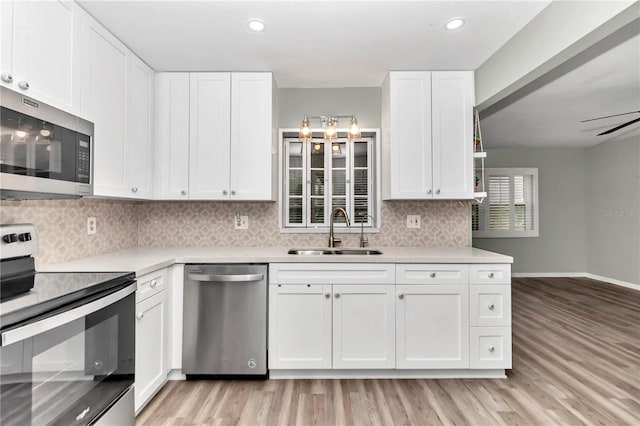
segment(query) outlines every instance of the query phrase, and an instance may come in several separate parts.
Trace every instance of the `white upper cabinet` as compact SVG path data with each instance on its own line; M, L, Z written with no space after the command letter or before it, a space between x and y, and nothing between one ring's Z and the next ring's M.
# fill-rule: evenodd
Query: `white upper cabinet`
M274 180L270 178L274 169L272 150L273 133L272 88L272 77L270 73L232 73L231 92L231 105L230 194L232 199L253 200L268 200L275 197L273 186Z
M446 72L432 72L432 141L434 198L445 199L468 199L473 198L473 119L474 91L473 72L464 72L458 71Z
M473 198L472 130L473 94L473 73L465 71L438 72L391 72L383 84L383 116L383 198L388 199L458 199Z
M156 136L158 142L156 160L156 199L223 200L274 200L276 195L274 178L276 157L273 151L273 87L271 73L217 73L162 73L157 75L156 112Z
M169 200L189 200L189 148L190 136L189 132L190 124L190 78L189 73L156 73L155 78L155 146L154 198Z
M152 197L151 183L152 159L153 75L152 70L131 52L99 23L86 14L83 26L83 59L81 116L94 122L94 195L107 197L148 199Z
M231 77L229 73L192 73L190 80L190 147L189 156L190 160L189 177L189 198L203 200L220 200L229 199L230 175L230 149Z
M152 143L154 91L154 74L152 69L134 55L130 54L127 57L126 98L125 110L126 114L125 150L125 180L129 186L132 197L144 199L152 199L153 148Z
M82 11L73 1L2 1L0 6L1 44L0 64L1 84L29 96L56 107L75 114L79 113L80 95L80 23Z
M127 56L126 47L121 43L99 23L87 15L83 24L84 35L81 116L94 123L94 195L123 197L129 193L125 178L125 119Z

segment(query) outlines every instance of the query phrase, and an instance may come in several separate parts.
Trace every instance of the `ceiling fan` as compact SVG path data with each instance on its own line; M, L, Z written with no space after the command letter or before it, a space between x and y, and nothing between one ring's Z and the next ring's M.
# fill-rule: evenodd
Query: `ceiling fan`
M634 119L622 124L610 129L598 134L597 136L606 135L614 132L635 123L640 121L640 117ZM630 112L600 117L591 119L583 120L580 122L587 122L607 118L620 116L624 115L635 114L640 114L640 111L632 111Z

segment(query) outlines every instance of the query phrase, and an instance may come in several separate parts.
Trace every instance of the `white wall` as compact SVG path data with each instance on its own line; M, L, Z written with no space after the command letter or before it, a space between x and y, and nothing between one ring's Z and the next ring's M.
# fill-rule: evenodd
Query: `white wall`
M355 114L362 128L379 128L381 121L381 88L332 88L310 89L284 88L278 90L278 128L298 128L305 114L310 115L348 115ZM339 122L339 127L347 128L348 122L345 118ZM314 121L312 127L321 128L320 121Z
M540 228L539 237L533 238L491 238L473 239L472 246L509 255L514 257L513 272L518 273L543 272L584 272L586 268L586 224L584 212L584 149L568 148L528 148L489 149L485 167L537 167L539 171L539 224Z
M636 137L608 142L586 149L585 178L586 195L585 200L585 208L587 223L587 247L586 256L588 272L594 274L640 285L640 138Z

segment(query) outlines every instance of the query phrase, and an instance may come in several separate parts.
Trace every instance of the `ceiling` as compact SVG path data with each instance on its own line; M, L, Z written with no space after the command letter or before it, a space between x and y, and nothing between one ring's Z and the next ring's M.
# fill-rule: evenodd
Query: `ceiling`
M475 70L547 5L550 1L231 1L97 1L81 0L79 4L157 71L272 71L279 87L321 88L326 87L379 87L388 70ZM466 25L455 31L446 31L443 26L451 17L465 17ZM245 24L251 19L258 19L266 23L266 31L259 33L250 32Z
M496 111L487 111L488 115L480 112L483 142L487 148L528 146L533 147L561 146L566 147L588 147L607 141L614 141L636 136L640 142L640 123L636 123L609 135L601 136L597 134L633 119L640 118L640 113L582 123L579 121L598 117L640 110L640 27L636 22L634 27L630 27L580 55L546 76L524 94L517 95L515 100L509 100Z

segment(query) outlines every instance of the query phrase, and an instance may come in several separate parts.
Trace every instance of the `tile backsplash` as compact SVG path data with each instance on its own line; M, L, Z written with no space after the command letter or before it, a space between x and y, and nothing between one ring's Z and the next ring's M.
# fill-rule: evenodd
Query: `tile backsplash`
M84 199L78 200L34 201L3 201L0 207L0 223L33 222L39 234L40 249L36 258L38 266L139 246L325 246L327 241L327 234L300 234L280 233L278 225L278 203L174 202L152 201L144 202ZM382 203L381 233L368 234L370 246L470 246L470 203L465 201L391 201ZM249 215L249 230L234 230L233 218L236 214ZM406 229L406 214L417 214L421 216L421 229ZM345 246L358 246L359 234L338 234ZM86 235L86 219L91 216L97 217L97 235Z

